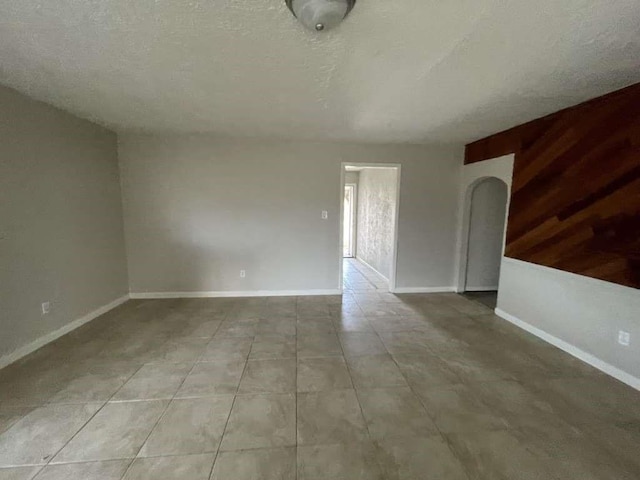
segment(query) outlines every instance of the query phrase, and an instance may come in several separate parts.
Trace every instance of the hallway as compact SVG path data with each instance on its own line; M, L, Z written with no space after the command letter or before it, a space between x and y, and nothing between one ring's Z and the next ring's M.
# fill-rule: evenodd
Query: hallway
M385 278L363 263L355 258L343 258L343 272L344 294L360 292L384 292L388 293L389 289L388 282Z

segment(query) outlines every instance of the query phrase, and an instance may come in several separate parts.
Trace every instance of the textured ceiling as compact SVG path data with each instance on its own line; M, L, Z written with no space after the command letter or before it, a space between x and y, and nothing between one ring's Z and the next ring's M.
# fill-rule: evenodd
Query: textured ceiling
M289 13L283 0L0 0L0 83L119 131L128 130L185 132L211 132L224 135L373 142L466 142L610 91L640 81L640 0L359 0L350 17L335 30L321 34L304 30Z

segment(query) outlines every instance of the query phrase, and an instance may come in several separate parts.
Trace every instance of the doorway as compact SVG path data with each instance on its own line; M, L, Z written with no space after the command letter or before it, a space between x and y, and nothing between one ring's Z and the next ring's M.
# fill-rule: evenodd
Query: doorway
M485 177L469 187L468 195L470 196L468 222L467 255L463 282L464 292L468 295L490 306L495 307L500 276L500 270L504 247L506 221L508 198L508 186L500 179L493 177Z
M340 290L352 292L373 290L387 292L394 292L396 287L396 275L399 207L400 175L400 164L388 164L362 163L350 164L344 163L342 167L341 182L341 194L340 251Z

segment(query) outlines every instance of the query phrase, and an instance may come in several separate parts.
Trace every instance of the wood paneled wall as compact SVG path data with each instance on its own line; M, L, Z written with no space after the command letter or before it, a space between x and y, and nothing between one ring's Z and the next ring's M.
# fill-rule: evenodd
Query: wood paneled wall
M631 287L640 288L640 83L633 86L556 113L467 145L464 163L472 163L515 152L514 176L508 223L506 256Z

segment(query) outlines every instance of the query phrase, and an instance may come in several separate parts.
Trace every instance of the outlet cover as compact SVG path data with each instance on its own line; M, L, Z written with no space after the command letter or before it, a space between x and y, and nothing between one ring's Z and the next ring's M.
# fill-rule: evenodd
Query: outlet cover
M328 211L322 211L321 216L321 218L325 220L328 219Z
M50 302L43 302L41 306L42 310L42 315L46 315L50 313L50 307L51 309Z
M620 330L618 334L618 343L621 345L625 346L629 346L630 344L631 337L629 332L627 332Z
M246 271L244 270L240 270L240 278L245 278L246 276Z

